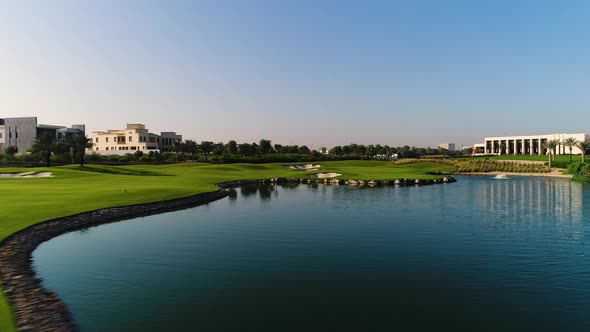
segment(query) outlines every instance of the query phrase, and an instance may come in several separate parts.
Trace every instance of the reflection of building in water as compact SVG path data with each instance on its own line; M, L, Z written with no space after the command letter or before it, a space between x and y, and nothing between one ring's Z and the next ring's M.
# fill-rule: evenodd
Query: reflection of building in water
M558 179L513 179L511 180L492 180L483 182L483 200L486 211L495 214L499 214L503 217L518 221L529 219L553 218L557 221L581 221L583 204L583 186L579 183Z

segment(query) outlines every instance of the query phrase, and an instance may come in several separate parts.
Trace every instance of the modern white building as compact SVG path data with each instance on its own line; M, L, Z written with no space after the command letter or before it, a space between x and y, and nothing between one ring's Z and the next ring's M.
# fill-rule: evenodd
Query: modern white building
M3 152L7 147L12 146L17 148L18 153L26 153L32 146L38 137L45 133L49 134L54 138L56 142L65 142L68 136L85 133L85 125L81 124L77 125L73 125L69 128L65 126L40 124L37 121L37 117L17 117L15 118L0 118L0 152Z
M159 152L164 152L171 151L174 143L182 141L182 136L178 135L174 132L163 132L159 135L154 133L150 133L143 124L127 124L126 129L118 129L103 131L96 131L91 133L91 140L94 146L87 151L105 155L123 155L129 153L134 153L139 150L146 153L150 151Z
M565 146L563 142L568 138L574 138L578 141L590 141L590 134L578 133L576 134L549 134L543 135L513 136L485 137L483 144L475 144L473 148L472 154L477 155L542 155L547 154L547 149L543 147L545 143L551 140L557 140L560 142L555 151L556 154L561 155L570 154L569 147ZM574 146L572 149L572 154L581 154L580 149Z

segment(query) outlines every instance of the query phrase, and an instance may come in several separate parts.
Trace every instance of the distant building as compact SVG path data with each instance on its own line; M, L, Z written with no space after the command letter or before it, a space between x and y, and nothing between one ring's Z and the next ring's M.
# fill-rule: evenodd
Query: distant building
M445 150L451 151L455 151L455 143L442 143L438 145L438 148L447 149Z
M578 141L590 141L590 134L579 133L577 134L552 134L540 135L518 136L484 137L484 143L474 145L472 154L477 155L542 155L547 154L547 149L543 147L547 141L554 140L559 140L560 144L557 147L555 153L559 155L570 154L569 148L562 143L566 138L574 138ZM581 154L581 150L574 146L572 149L572 154Z
M161 132L160 135L154 133L150 133L143 124L127 124L126 129L115 129L104 131L96 131L91 133L91 140L93 144L92 148L88 149L88 152L93 152L105 155L110 155L114 154L121 155L138 151L147 152L151 151L158 152L165 152L172 151L174 143L182 141L182 136L178 135L174 132Z
M4 151L7 147L12 146L16 147L19 153L23 153L29 150L32 146L37 138L44 133L48 133L54 137L57 142L64 142L68 136L80 133L85 134L85 125L74 125L70 128L65 126L38 124L37 117L18 117L16 118L6 118L0 119L0 151Z

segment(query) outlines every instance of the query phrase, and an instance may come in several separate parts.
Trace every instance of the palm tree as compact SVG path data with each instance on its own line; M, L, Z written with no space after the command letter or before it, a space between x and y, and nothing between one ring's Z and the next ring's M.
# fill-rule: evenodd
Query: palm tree
M200 145L198 147L201 152L206 160L208 160L208 157L210 153L214 150L214 143L210 141L202 141Z
M37 138L31 147L31 150L33 153L37 153L43 156L45 160L46 167L49 167L51 158L52 151L54 151L56 147L54 136L47 132L44 132Z
M184 144L185 152L190 154L191 160L192 161L193 160L193 156L199 151L199 147L197 143L195 141L191 140L185 140Z
M551 168L553 159L552 159L554 152L555 148L559 145L559 140L555 139L551 140L550 140L544 143L543 146L545 148L549 151L549 168Z
M581 150L582 156L582 163L585 163L585 157L586 151L590 149L590 142L584 141L580 141L575 145Z
M572 149L578 142L576 138L570 137L568 138L566 138L563 142L563 144L569 148L569 161L571 164L572 160Z
M80 166L83 167L84 165L84 161L86 149L92 148L93 144L90 139L83 134L79 133L68 137L66 144L73 149L74 159L78 153L80 157Z
M184 144L179 140L174 140L173 143L172 147L172 151L174 151L176 156L176 160L178 163L178 153L183 151L184 149Z

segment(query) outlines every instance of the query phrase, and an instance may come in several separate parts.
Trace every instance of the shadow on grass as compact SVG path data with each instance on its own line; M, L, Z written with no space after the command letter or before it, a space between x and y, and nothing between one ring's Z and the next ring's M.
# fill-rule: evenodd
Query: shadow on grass
M120 168L115 166L107 168L100 168L89 166L85 166L83 167L76 167L75 169L79 171L91 172L107 174L116 175L139 176L173 176L173 175L154 172L146 170L136 170L124 168Z

